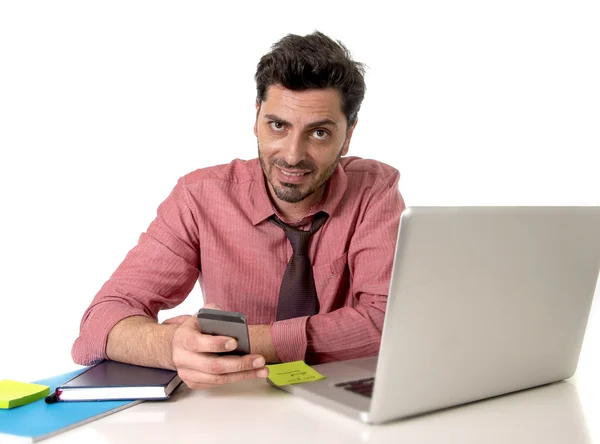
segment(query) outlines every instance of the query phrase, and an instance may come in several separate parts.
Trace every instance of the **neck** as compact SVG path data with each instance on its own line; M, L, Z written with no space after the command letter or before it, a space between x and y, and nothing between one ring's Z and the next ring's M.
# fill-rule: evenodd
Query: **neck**
M279 212L289 223L297 222L303 219L322 199L326 188L326 184L312 194L301 201L296 203L291 203L279 200L275 195L269 184L269 193L272 201Z

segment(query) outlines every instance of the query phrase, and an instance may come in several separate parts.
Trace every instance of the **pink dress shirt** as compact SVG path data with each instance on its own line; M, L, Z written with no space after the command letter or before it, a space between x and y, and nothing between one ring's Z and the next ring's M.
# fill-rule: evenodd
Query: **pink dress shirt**
M319 313L313 316L276 321L276 311L281 280L292 252L291 246L283 230L268 220L273 213L285 220L275 209L269 197L259 159L245 161L237 159L229 164L200 169L181 178L167 199L159 206L156 218L96 296L82 318L79 336L71 349L75 363L88 365L106 358L107 337L114 325L126 317L140 315L157 319L158 311L175 307L187 297L198 279L206 303L214 302L226 310L244 312L250 324L270 324L273 342L278 356L284 362L304 359L309 363L320 363L378 354L400 215L405 206L398 188L399 174L397 170L380 162L352 157L343 157L328 184L324 197L297 226L306 230L316 212L325 211L330 215L327 221L311 238L309 251L320 307Z

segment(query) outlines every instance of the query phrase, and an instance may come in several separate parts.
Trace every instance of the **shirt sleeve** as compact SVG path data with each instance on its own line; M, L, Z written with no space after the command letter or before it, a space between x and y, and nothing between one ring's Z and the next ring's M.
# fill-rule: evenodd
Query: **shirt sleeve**
M374 187L373 194L368 207L353 236L348 251L348 263L353 301L353 305L340 308L329 313L319 314L306 319L306 356L296 357L311 363L321 363L376 355L379 350L397 237L400 215L406 206L398 188L399 174L396 170L384 179L379 187Z
M192 290L200 272L198 228L196 217L189 204L188 190L181 178L166 200L159 206L156 217L145 232L141 234L139 241L96 295L91 304L84 313L80 326L80 333L72 348L72 356L75 362L82 365L89 365L106 358L106 345L109 332L122 319L136 315L149 317L156 320L159 310L172 308L181 303Z

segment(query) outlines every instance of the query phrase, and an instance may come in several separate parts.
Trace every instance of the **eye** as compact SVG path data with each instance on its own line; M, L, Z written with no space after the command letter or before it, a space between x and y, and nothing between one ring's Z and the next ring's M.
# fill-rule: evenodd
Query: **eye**
M283 123L278 121L272 121L268 123L270 124L269 125L273 131L278 132L280 132L285 128Z
M327 130L323 129L317 129L312 132L313 137L321 141L325 140L329 137L329 133Z

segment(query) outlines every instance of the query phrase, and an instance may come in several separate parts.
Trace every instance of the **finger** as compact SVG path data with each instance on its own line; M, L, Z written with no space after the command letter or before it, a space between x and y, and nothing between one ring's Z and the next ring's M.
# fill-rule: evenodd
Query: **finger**
M262 369L265 365L265 360L263 356L256 354L251 354L249 355L240 356L230 355L223 356L215 355L210 355L202 362L202 366L197 368L205 373L216 375L222 374L242 372L251 370Z
M188 351L199 353L221 353L231 351L237 348L237 341L233 338L225 336L217 336L202 334L198 324L195 319L187 320L180 326L173 339L173 347L176 348L180 347Z
M202 389L236 382L246 380L264 378L268 376L268 370L265 368L240 372L220 374L216 375L212 374L208 374L200 371L187 369L182 369L178 371L179 375L189 388L196 389Z
M173 353L180 349L198 353L213 353L222 352L235 349L237 343L231 338L218 336L206 335L201 333L197 318L190 316L177 329L172 340Z
M265 368L265 360L263 356L256 354L252 355L238 356L231 355L223 356L206 353L197 353L186 351L178 351L174 358L175 363L178 369L187 369L213 375L242 372L252 370L259 370Z

